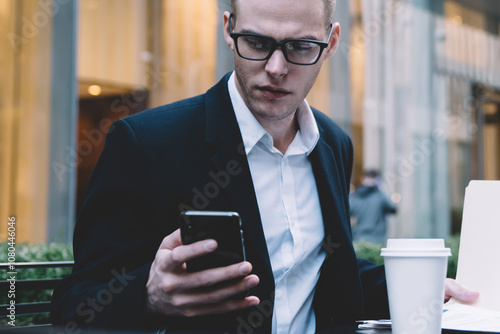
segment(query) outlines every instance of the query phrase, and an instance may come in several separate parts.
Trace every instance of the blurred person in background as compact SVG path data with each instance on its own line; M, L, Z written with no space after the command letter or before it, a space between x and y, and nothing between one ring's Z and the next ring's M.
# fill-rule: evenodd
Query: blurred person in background
M352 229L353 241L364 241L381 244L385 243L387 239L386 232L386 215L396 213L397 209L393 202L380 188L378 184L379 174L376 170L366 170L361 178L361 185L351 194L349 199L350 205L350 213L356 222Z

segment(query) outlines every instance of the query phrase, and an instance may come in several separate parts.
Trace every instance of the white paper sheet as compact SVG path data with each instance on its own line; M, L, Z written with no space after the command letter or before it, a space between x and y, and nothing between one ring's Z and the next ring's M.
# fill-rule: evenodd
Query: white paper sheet
M500 312L487 310L473 306L450 302L451 303L445 305L442 321L442 328L450 330L470 331L479 332L500 333Z
M500 206L500 181L471 181L466 189L465 196L457 274L456 281L469 289L480 293L480 297L469 305L465 305L453 300L446 304L443 316L442 328L447 329L464 331L487 332L500 333Z
M448 330L481 332L490 333L500 333L500 312L493 311L482 309L474 306L466 305L451 301L449 303L445 304L442 319L442 328ZM391 320L368 320L366 321L358 321L359 325L359 329L386 329L391 328Z
M480 292L480 296L476 302L471 305L500 312L500 194L500 181L471 181L466 189L464 207L457 274L456 281L471 290Z

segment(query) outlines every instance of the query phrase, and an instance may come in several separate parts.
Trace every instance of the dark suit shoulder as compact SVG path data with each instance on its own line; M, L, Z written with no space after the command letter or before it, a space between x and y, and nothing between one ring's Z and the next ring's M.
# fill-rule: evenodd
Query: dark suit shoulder
M343 166L343 171L346 182L346 186L348 186L350 182L353 163L353 144L348 134L337 124L329 117L316 109L312 109L318 126L321 138L333 151L336 161Z
M204 113L205 99L205 94L175 102L152 108L127 117L123 119L133 127L146 127L148 128L156 126L168 124L168 123L173 121L180 122L194 118L197 118Z
M319 130L322 137L330 146L335 147L341 146L350 149L348 148L352 146L350 137L342 128L329 117L320 111L312 107L313 114L315 118L318 125Z
M175 139L180 140L186 136L188 136L194 132L201 133L205 128L205 94L149 109L122 119L122 121L127 123L132 130L140 142L144 140L147 142L154 141L171 140Z
M207 109L214 108L213 103L211 107L209 102L215 99L218 103L215 109L227 108L230 103L229 96L227 90L227 82L231 73L228 73L214 86L209 89L206 93L150 109L127 117L123 119L134 131L155 131L157 128L164 132L166 127L176 133L185 129L189 129L195 126L204 124Z

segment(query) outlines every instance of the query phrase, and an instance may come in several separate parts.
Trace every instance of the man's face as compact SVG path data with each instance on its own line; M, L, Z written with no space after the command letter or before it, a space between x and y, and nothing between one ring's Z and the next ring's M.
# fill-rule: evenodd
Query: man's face
M324 60L334 54L338 43L340 31L339 26L335 24L329 46L324 50L317 64L305 66L293 64L286 61L281 49L277 48L268 60L258 61L243 59L237 54L233 40L229 34L229 15L227 11L224 15L224 30L225 40L235 54L236 85L246 104L257 119L274 120L279 120L293 115L312 87L317 77ZM265 35L274 38L277 42L288 38L301 39L311 39L326 42L330 31L325 23L324 8L324 0L240 0L232 24L233 31Z

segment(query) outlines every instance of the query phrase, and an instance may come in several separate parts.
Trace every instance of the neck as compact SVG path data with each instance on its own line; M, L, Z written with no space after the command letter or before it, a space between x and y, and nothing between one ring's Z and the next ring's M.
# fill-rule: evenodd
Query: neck
M296 115L296 111L294 113L283 119L279 120L270 120L257 117L257 119L264 129L270 134L273 139L273 145L284 155L292 141L293 141L298 130L298 123Z

